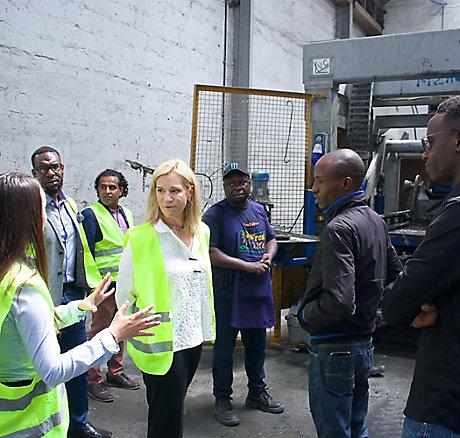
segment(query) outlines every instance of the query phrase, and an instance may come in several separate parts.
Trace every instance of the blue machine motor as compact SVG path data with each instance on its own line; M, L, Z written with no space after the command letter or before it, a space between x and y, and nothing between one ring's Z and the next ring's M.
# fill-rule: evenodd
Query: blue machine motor
M268 219L271 223L271 210L274 204L270 201L268 184L269 182L269 173L264 171L260 171L258 172L254 172L251 174L252 184L253 182L252 192L251 196L254 201L264 206L267 214Z

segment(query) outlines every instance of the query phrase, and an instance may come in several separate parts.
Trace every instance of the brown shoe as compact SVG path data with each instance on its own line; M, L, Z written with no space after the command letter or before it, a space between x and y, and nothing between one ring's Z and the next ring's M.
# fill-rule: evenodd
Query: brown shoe
M139 389L140 385L135 381L129 378L126 374L122 373L118 375L115 375L113 378L109 378L108 373L106 376L106 382L107 386L116 387L126 389L135 390Z
M113 396L103 383L99 383L93 384L90 383L88 389L88 395L92 398L99 401L109 403L109 402L113 402Z

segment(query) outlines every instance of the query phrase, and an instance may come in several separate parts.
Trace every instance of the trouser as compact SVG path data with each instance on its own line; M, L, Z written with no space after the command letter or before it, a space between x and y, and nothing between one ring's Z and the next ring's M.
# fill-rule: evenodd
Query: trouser
M78 429L86 425L88 421L88 373L84 373L66 382L66 386L69 409L69 417L70 421L69 430ZM85 325L85 321L84 320L60 330L58 338L62 354L83 343L87 340ZM82 299L84 294L81 288L75 286L74 283L64 283L62 304L66 304L71 301Z
M368 407L368 373L373 361L373 349L371 341L349 343L312 345L310 349L309 378L309 397L310 409L319 438L361 438L368 437L368 432L365 423Z
M179 351L174 353L173 360L171 367L165 375L154 375L143 372L143 378L146 388L146 395L149 408L148 411L148 429L147 438L181 438L183 434L184 403L187 390L197 369L201 357L202 345L196 347Z
M88 335L88 339L91 339L98 333L109 326L112 321L114 316L117 311L117 308L114 293L98 305L97 312L93 313L92 318L92 322L90 331ZM119 352L112 356L107 363L108 369L108 377L112 378L117 375L120 375L123 371L123 363L122 361L124 349L124 341L118 344L120 349ZM97 366L90 369L88 373L89 377L89 383L92 384L102 383L103 379L101 375L100 366Z
M443 426L435 424L429 423L423 423L412 420L407 417L405 417L402 434L402 438L460 438L460 434L458 434L451 430Z
M216 296L214 301L216 318L216 339L213 348L213 362L212 366L213 384L213 393L216 398L227 397L232 394L233 372L233 353L238 332L240 331L245 353L245 368L248 381L249 392L256 394L263 390L266 386L264 381L265 377L264 367L266 343L266 328L236 329L230 325L231 314L232 308L230 299L219 296Z

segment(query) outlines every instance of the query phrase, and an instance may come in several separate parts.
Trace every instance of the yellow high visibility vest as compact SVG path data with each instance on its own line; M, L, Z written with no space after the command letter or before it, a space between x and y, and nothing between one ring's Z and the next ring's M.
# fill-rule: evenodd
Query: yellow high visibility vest
M12 387L0 383L0 437L18 438L30 437L66 438L69 421L67 400L64 383L54 387L48 386L35 372L32 381L28 386ZM43 317L48 317L54 321L54 308L49 291L45 283L38 273L24 264L17 264L12 267L2 280L0 284L0 355L4 355L6 350L2 343L1 329L4 321L10 310L12 302L17 293L24 285L31 286L40 292L49 305L50 310L49 314ZM27 358L26 363L21 365L33 369L31 359ZM11 364L11 369L16 368L15 364Z
M93 211L99 224L103 237L101 241L95 243L95 255L94 259L102 280L102 278L109 271L114 281L117 279L120 260L124 247L124 241L125 237L123 232L120 227L116 222L110 212L99 202L94 202L90 207ZM133 225L133 216L131 211L127 208L123 207L130 229Z
M146 223L128 230L125 245L129 243L133 259L134 287L137 292L137 300L129 311L133 313L149 305L153 305L153 314L161 314L161 325L148 329L156 334L150 337L139 337L133 338L127 342L127 351L138 368L147 373L157 375L164 375L170 368L173 358L173 328L170 316L170 299L167 275L162 252L156 231L150 223ZM214 313L211 268L209 257L209 228L202 222L196 234L199 242L199 252L206 264L207 279L209 292L210 307ZM215 334L215 317L213 312L213 325Z
M79 234L82 243L83 249L84 264L86 280L87 283L90 288L95 288L100 284L101 278L99 273L95 262L90 250L84 230L81 221L78 221L78 226L77 230ZM65 203L70 209L77 217L77 219L82 215L79 213L78 208L75 202L72 198L66 198Z

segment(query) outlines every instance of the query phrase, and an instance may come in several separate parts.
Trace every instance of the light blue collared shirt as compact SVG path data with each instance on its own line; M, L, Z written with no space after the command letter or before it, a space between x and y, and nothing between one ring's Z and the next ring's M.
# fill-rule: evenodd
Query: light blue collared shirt
M47 204L49 207L48 214L53 216L58 227L59 234L64 244L63 278L63 283L69 283L75 281L75 270L76 252L78 235L71 217L73 213L66 207L65 203L66 197L62 190L59 195L59 201L57 205L50 196L46 193Z
M0 382L11 382L32 379L35 371L48 385L53 386L71 379L86 371L91 367L108 361L112 355L118 352L119 348L109 330L105 329L98 333L89 341L63 354L60 353L60 349L56 336L56 328L53 323L53 319L48 317L50 309L41 292L26 283L21 292L16 295L2 326L2 336L0 340L0 347L3 353L0 357ZM59 318L56 322L59 329L69 326L81 320L87 314L78 309L78 302L74 301L66 305L62 305L55 308ZM31 359L34 370L26 365Z

